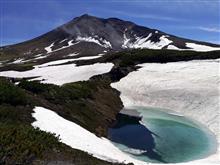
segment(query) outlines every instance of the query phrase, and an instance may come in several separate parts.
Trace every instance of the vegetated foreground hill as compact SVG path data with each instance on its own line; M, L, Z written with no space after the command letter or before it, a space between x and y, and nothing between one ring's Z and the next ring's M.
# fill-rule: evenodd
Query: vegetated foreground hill
M24 164L41 164L59 162L68 164L110 164L94 158L86 153L73 149L59 142L59 138L52 135L33 128L31 124L34 120L31 115L35 106L41 106L52 110L56 112L64 118L77 124L94 133L98 136L106 136L108 127L114 122L117 114L123 107L118 92L110 87L110 83L118 81L130 72L135 70L137 64L149 62L158 62L162 63L180 61L186 61L196 59L213 59L220 58L220 51L204 52L161 50L155 50L139 49L111 54L111 53L96 59L72 61L79 66L88 65L96 63L103 63L110 62L115 65L110 72L105 74L92 77L90 80L71 83L60 86L49 84L45 84L35 81L30 81L20 78L0 78L0 155L0 164L13 164L17 163ZM0 68L6 70L15 69L26 70L31 68L38 63L27 62L25 65L21 64L6 65ZM16 86L15 82L20 82Z
M37 82L30 82L23 80L20 82L19 86L15 86L9 79L0 78L0 160L0 164L41 164L56 162L56 161L68 164L111 164L106 162L104 162L90 156L86 153L76 150L74 150L58 141L60 137L56 137L51 134L32 128L31 123L35 120L32 117L33 109L36 105L50 108L57 112L60 115L69 120L74 122L95 133L98 135L106 135L107 125L114 119L116 114L121 108L121 103L117 96L117 92L101 82L81 82L69 84L60 87L53 85L41 84ZM109 102L101 98L103 97L107 97Z

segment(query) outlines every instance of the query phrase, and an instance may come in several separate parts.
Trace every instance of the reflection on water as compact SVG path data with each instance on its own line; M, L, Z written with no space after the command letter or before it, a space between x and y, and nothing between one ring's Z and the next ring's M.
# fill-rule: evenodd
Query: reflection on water
M140 112L143 117L141 123L134 117L129 117L123 114L117 117L118 121L114 127L109 129L109 139L114 142L115 145L135 158L148 162L175 163L179 162L183 162L192 160L202 158L206 156L215 150L215 139L209 133L207 134L201 129L196 126L199 126L192 121L183 117L171 115L157 110L148 108L138 107L136 111Z

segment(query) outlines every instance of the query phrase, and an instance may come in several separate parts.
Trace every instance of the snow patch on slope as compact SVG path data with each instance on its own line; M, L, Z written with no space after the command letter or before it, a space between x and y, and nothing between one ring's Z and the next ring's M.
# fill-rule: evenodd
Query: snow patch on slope
M37 60L41 59L46 58L49 56L47 55L43 55L41 56L35 57L35 58L31 60Z
M76 39L76 41L80 41L91 42L95 43L103 47L107 48L111 48L112 47L110 43L111 42L106 41L105 39L99 38L99 40L95 38L91 37L84 37L78 36Z
M62 43L67 40L69 40L67 38L62 40L58 43Z
M209 51L220 50L220 47L214 47L203 45L192 43L186 43L186 47L192 48L191 49L191 50L204 52Z
M24 59L20 58L19 58L14 61L9 64L20 64L25 62Z
M128 47L130 39L128 39L125 33L127 30L126 28L123 35L124 41L122 45L122 48L128 48L129 46Z
M148 47L147 43L149 42L147 42L148 40L152 35L152 33L150 33L147 37L143 38L139 37L137 37L135 42L132 44L131 43L129 47L138 48L143 48Z
M102 56L89 56L87 57L83 57L72 59L65 59L53 61L50 61L50 62L39 65L37 66L40 67L45 67L53 65L58 65L63 64L69 62L77 61L82 60L86 60L95 59L100 57Z
M99 54L100 55L95 56L91 56L83 57L76 58L75 61L80 60L89 60L99 58L103 56Z
M72 57L80 54L76 52L74 53L72 53L65 56L69 57Z
M51 53L52 52L52 48L54 45L54 43L51 44L47 47L43 48L48 52L46 53Z
M173 45L170 44L174 42L166 37L169 37L169 35L163 35L158 39L161 41L155 42L154 42L148 39L154 34L150 33L149 33L147 37L138 37L135 35L134 34L135 40L136 41L132 41L131 38L128 38L125 32L128 30L125 30L123 36L124 39L122 44L122 48L127 48L136 49L141 48L141 49L145 48L150 49L161 49L167 46L167 49L176 50L182 50L180 51L189 50L198 51L202 52L209 51L220 50L220 47L214 47L203 45L198 44L194 43L186 43L186 47L191 48L189 49L181 49ZM158 31L155 31L155 33L158 33Z
M17 59L12 62L8 63L9 64L20 64L31 61L31 59L28 59L26 60L22 58L19 58Z
M68 45L67 46L63 46L63 47L53 50L52 51L52 47L53 47L55 42L50 45L49 46L44 48L47 52L47 54L50 53L58 51L69 47L75 45L79 43L79 41L77 42L72 42L75 40L70 40L69 42L68 40ZM63 40L61 41L63 42L67 40L67 39Z
M115 162L126 163L133 162L136 164L144 165L145 163L134 159L129 156L121 151L111 143L108 139L104 138L100 138L88 131L82 127L74 123L63 118L54 112L48 109L41 107L35 107L34 110L33 108L34 112L32 115L36 120L36 121L32 123L32 126L37 127L44 131L54 133L58 136L59 135L60 140L64 143L75 149L78 149L87 152L93 156L106 161Z
M69 40L71 41L68 41L68 45L66 46L64 46L53 51L53 52L61 50L69 47L79 43L80 42L73 43L73 40Z
M17 64L25 62L24 61L24 59L20 58L12 62L12 64Z
M40 68L42 67L45 67L55 65L63 64L69 62L75 61L75 59L64 59L60 60L52 61L36 66Z
M174 50L183 50L185 49L181 49L173 45L168 45L167 49Z
M135 49L139 48L144 49L142 48L155 49L161 49L166 46L173 42L174 41L172 41L167 38L168 37L164 35L160 37L160 41L158 42L152 42L151 40L147 40L152 36L152 33L150 33L147 37L141 38L143 37L136 37L136 41L131 43L130 41L131 40L127 38L125 34L124 35L124 42L122 46L122 48L130 48Z
M53 66L49 66L45 67L35 66L35 68L31 70L19 72L20 71L6 71L0 72L0 76L8 77L21 78L25 78L38 77L30 80L39 80L43 83L49 83L58 85L62 85L66 83L69 83L79 81L88 80L93 76L106 73L110 71L114 64L110 63L97 63L92 65L76 66L76 64L70 64ZM57 63L61 63L59 62L54 62Z

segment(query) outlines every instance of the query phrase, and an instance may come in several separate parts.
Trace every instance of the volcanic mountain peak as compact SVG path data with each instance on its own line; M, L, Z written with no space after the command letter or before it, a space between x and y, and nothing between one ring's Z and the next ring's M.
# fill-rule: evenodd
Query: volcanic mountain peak
M139 48L156 49L168 49L183 50L206 51L219 50L220 46L219 45L196 41L191 40L178 37L160 31L155 29L151 29L146 27L140 26L128 21L121 20L117 18L110 18L106 19L100 18L86 14L75 18L69 22L41 36L31 40L22 43L1 48L1 51L9 53L14 53L19 56L22 56L27 54L31 55L42 54L54 54L58 54L67 55L73 53L77 53L81 55L96 55L104 52L113 51L120 51L124 49L135 49Z

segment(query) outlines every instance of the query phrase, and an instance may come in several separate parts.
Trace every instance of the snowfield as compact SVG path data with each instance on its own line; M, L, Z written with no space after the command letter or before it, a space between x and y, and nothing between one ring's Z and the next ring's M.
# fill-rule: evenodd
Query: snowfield
M141 68L137 71L132 72L118 82L110 85L121 92L121 98L125 107L136 106L140 106L155 107L169 109L183 115L193 119L202 123L212 131L216 135L218 143L220 143L220 125L219 121L220 105L220 60L206 60L183 62L168 63L166 64L152 63L140 64ZM202 163L209 164L213 163L220 164L220 151L219 147L217 153L207 158L192 162L192 164L198 163L198 164Z
M88 80L93 76L106 73L110 71L112 69L113 65L112 63L97 63L92 65L76 66L76 64L68 64L64 65L50 66L51 65L57 64L61 64L65 62L71 61L71 59L67 60L62 60L46 63L41 65L35 66L35 68L31 70L19 72L20 71L6 71L0 72L0 76L6 77L23 78L34 77L34 78L30 80L39 80L43 83L47 83L59 85L62 85L66 83ZM89 58L91 59L92 57L85 58L84 56L84 60ZM72 59L72 61L76 60L78 59Z

